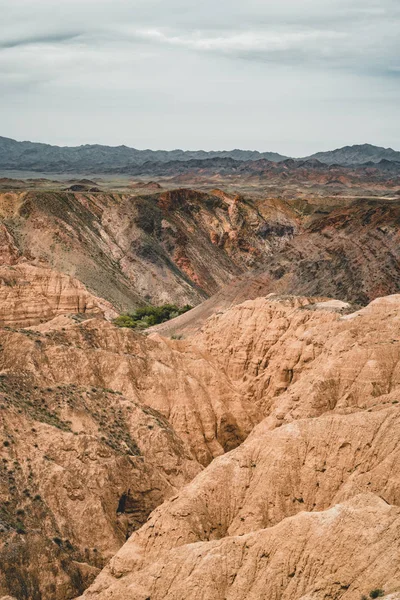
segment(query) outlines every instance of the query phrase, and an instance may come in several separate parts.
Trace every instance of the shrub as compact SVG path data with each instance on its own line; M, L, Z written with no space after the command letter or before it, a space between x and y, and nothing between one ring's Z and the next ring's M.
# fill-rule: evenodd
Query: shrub
M16 530L18 534L25 534L26 531L25 530L23 523L19 521L17 521L16 526Z
M135 327L135 323L133 319L128 315L120 315L114 320L114 324L120 327Z
M378 589L371 590L369 594L370 598L373 599L375 599L384 596L384 590L382 589L376 588Z
M114 324L120 327L125 327L139 329L144 329L165 322L178 316L192 309L192 306L186 305L181 308L174 304L165 304L160 306L155 306L149 305L144 307L140 307L134 311L126 314L122 314L114 320Z

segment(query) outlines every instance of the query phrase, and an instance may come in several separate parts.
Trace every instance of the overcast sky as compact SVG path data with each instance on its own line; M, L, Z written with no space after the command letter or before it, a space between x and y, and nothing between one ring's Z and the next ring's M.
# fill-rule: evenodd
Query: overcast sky
M22 140L40 141L64 145L78 145L84 143L124 144L138 148L229 149L235 148L269 150L297 156L350 144L367 142L400 149L400 0L153 0L0 0L0 135Z

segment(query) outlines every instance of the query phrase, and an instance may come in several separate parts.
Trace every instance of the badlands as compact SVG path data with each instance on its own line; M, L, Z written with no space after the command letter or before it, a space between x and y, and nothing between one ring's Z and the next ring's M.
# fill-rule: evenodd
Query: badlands
M377 597L400 599L400 201L372 198L295 200L186 189L154 191L153 185L144 196L126 192L8 190L0 192L0 596L1 600L308 600L358 600ZM143 331L116 326L116 316L146 304L158 305L166 302L195 305L194 309L170 321Z

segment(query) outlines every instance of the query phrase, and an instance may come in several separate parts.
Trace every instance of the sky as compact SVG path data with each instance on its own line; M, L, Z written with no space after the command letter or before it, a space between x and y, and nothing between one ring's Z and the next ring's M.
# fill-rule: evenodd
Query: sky
M371 143L400 150L400 0L151 0L0 0L0 135L20 140L38 141L61 145L96 143L158 149L192 149L217 150L237 148L279 152L286 155L301 156L350 144Z

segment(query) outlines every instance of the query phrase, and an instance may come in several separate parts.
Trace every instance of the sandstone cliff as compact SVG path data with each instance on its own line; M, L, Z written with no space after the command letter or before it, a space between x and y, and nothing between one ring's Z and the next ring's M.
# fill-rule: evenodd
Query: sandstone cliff
M357 312L345 303L322 298L272 296L244 302L209 319L202 330L188 340L174 340L122 330L99 318L82 321L64 315L28 328L1 329L0 369L2 432L2 533L0 593L11 593L19 599L64 600L81 593L113 554L117 553L84 597L121 599L240 598L357 598L377 586L394 593L399 587L399 480L397 471L400 425L398 409L400 378L398 369L400 305L399 295L379 299ZM119 552L126 536L133 533Z
M151 409L139 405L110 390L98 387L82 387L73 384L41 387L27 374L3 374L0 379L1 433L0 495L1 499L0 530L0 592L10 592L19 599L60 599L71 598L84 589L103 565L117 550L132 531L144 523L151 510L199 472L200 467L185 450L182 443L162 415Z
M377 588L394 600L400 589L399 552L400 344L400 306L399 287L399 202L309 202L253 199L215 189L206 194L183 189L141 196L93 191L57 192L7 192L0 197L0 594L22 600L69 600L83 593L85 598L124 600L248 600L357 600ZM150 301L198 302L217 291L212 297L181 317L144 333L118 328L111 322L117 311Z
M0 325L6 325L24 327L41 323L63 314L96 315L110 319L115 318L118 314L110 303L89 293L83 284L73 277L58 272L43 265L38 266L24 262L20 262L11 266L0 266Z
M141 529L135 532L85 594L84 598L192 599L345 598L353 600L377 587L393 593L400 587L399 547L400 543L400 481L397 470L400 427L398 403L400 398L398 363L400 341L397 330L400 314L400 298L396 296L377 300L359 312L347 314L347 306L330 302L309 303L308 299L261 299L244 303L208 321L203 331L191 341L217 363L248 403L254 403L266 417L237 449L215 460L184 489L157 509Z

